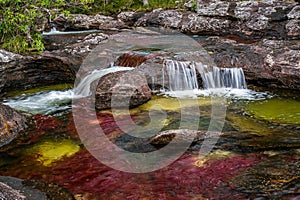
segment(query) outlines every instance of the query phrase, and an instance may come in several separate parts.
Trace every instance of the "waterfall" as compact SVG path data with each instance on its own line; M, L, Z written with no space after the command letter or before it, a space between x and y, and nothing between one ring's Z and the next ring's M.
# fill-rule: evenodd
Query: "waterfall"
M240 68L224 68L212 67L205 65L201 63L196 63L197 68L200 73L203 83L203 85L205 89L221 88L230 88L243 89L247 89L247 85L246 83L244 74L242 69Z
M126 71L134 69L135 68L130 67L116 66L108 68L99 70L95 70L91 73L82 79L79 83L74 89L76 94L80 95L81 96L87 96L91 94L91 86L93 82L102 77L110 73L121 71Z
M193 63L189 62L180 62L172 60L166 60L164 61L163 72L163 89L168 88L168 90L172 91L176 91L189 90L198 89L198 84L196 71L195 66ZM166 76L168 79L168 86L165 84L167 79L166 80Z
M166 89L166 88L170 91L178 91L199 89L196 70L200 73L204 89L225 88L247 89L245 78L242 68L221 68L208 66L201 63L197 63L184 61L165 60L163 65L163 88Z

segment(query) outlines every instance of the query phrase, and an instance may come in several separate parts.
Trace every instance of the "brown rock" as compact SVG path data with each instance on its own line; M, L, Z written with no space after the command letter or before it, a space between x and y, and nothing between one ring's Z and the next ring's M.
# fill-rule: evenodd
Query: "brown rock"
M28 123L27 117L23 114L22 114L6 105L0 104L0 147L10 142L11 141L18 135L28 127L27 123Z
M151 89L149 88L145 77L139 73L131 71L127 72L117 72L108 74L102 77L99 81L96 92L96 98L95 107L99 110L108 109L112 107L117 108L130 108L135 107L144 103L151 99Z

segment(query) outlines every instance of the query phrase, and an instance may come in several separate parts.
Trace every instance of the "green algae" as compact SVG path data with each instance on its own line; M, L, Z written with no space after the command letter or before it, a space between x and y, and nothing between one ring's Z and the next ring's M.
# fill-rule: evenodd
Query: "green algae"
M274 98L269 100L254 102L248 103L246 106L246 112L252 116L256 118L265 120L276 123L283 124L300 124L300 101L295 100L291 99L286 99Z
M247 116L243 116L235 114L227 114L226 118L230 121L232 126L237 130L241 132L245 132L261 136L266 135L268 135L272 133L272 129L268 127L266 123L259 122L258 120Z

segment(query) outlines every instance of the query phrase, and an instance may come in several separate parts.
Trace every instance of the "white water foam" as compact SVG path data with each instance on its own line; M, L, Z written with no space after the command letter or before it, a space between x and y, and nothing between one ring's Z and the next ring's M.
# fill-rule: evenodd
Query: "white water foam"
M44 32L41 34L46 36L55 35L62 35L75 34L79 34L92 33L101 32L98 30L92 30L76 31L68 31L64 32L62 31L58 31L55 27L51 29L50 32Z

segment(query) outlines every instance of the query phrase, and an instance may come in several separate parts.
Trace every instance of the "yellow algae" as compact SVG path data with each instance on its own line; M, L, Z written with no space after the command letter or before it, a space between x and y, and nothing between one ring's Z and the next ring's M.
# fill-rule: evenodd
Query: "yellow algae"
M202 106L208 106L212 104L211 98L207 98L189 99L184 99L174 98L159 96L154 96L151 100L144 104L134 109L145 110L158 110L175 111L180 110L180 109L185 107Z
M37 157L36 160L41 163L45 166L50 166L52 163L62 159L64 157L69 157L71 156L80 150L80 146L76 144L70 140L66 140L52 141L44 141L37 144L27 152L38 156Z
M249 103L246 107L246 111L250 114L257 118L265 120L272 122L283 124L300 124L300 101L290 99L286 99L274 98L273 99L262 101Z
M216 151L211 152L208 154L204 156L199 156L196 160L194 164L195 166L200 167L204 167L206 165L207 161L214 160L219 160L227 158L229 158L235 155L233 152L220 150L216 150Z
M255 119L245 116L238 115L232 114L227 114L226 118L230 121L232 122L232 126L236 129L241 132L247 132L261 136L266 135L268 135L272 133L272 129L268 128L267 124L259 122Z

